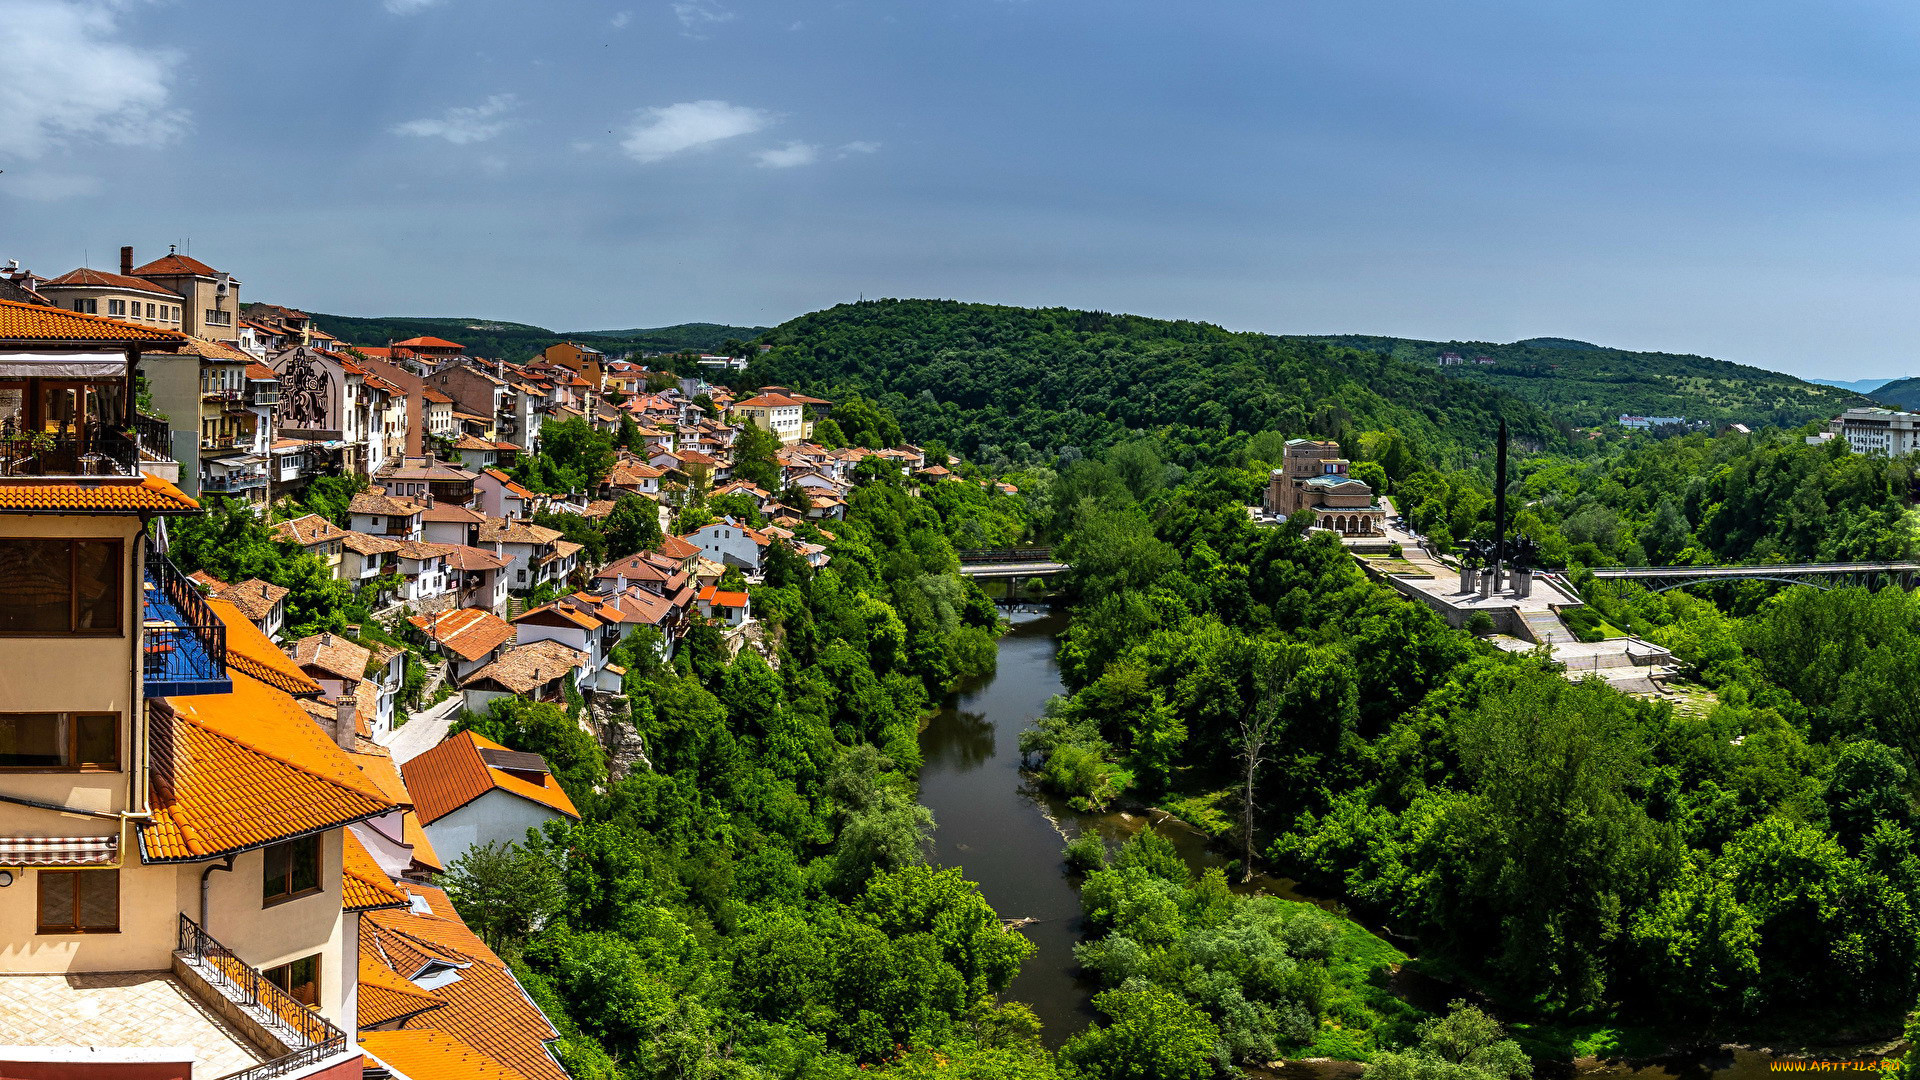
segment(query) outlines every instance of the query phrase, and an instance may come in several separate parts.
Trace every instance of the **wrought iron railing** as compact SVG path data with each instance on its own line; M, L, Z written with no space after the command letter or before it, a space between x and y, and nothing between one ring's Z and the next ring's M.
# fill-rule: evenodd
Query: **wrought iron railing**
M298 1071L346 1049L347 1034L240 959L211 936L188 915L180 913L177 950L216 991L244 1009L290 1051L280 1057L225 1076L220 1080L265 1080Z
M144 674L150 695L169 696L158 691L170 686L227 680L225 625L213 612L195 583L161 554L150 550L146 556L146 595L143 648Z
M138 450L134 437L95 423L57 431L38 431L17 427L10 418L0 424L0 476L101 476L138 474Z
M172 434L167 421L135 412L130 426L140 447L158 458L170 460L172 452Z

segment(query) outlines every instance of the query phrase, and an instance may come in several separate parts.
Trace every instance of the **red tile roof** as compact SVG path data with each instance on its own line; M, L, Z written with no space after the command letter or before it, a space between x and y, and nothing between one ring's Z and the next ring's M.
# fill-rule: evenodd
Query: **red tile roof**
M84 268L75 269L43 283L40 288L63 286L110 288L154 294L176 301L183 299L180 295L141 278Z
M149 275L167 276L179 274L186 274L208 276L217 276L218 272L205 264L183 254L172 253L134 269L133 274L142 276Z
M542 773L539 783L490 765L482 758L482 750L504 751L508 748L469 730L453 736L401 765L402 773L423 822L429 825L496 788L576 818L580 816L552 773Z
M363 911L408 906L409 900L373 858L359 838L350 830L343 830L343 909L347 911Z
M178 345L186 343L186 337L178 332L142 326L100 316L90 315L21 302L0 300L0 343L15 341L51 342L55 341L116 342L132 344L164 343Z
M150 475L139 477L105 477L74 480L60 478L0 477L0 513L44 513L183 514L197 512L200 504L166 481Z
M393 343L394 347L417 348L464 349L463 345L442 338L431 336L420 336Z
M435 642L470 662L482 658L514 637L513 626L492 612L476 608L465 608L438 615L422 614L409 617L409 621Z

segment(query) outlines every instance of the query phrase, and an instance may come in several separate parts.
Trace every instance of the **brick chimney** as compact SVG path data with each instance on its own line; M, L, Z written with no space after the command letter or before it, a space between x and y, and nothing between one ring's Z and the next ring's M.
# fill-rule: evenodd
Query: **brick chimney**
M336 711L333 732L336 743L343 749L352 751L355 745L356 717L356 700L352 692L343 694L335 703Z
M125 275L131 275L134 266L133 255L133 247L123 245L120 249L120 274Z

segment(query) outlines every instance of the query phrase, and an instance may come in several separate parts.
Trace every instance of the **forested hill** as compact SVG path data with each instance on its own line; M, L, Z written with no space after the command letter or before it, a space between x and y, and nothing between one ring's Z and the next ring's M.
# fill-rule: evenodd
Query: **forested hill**
M1870 392L1869 396L1876 402L1902 409L1912 410L1920 407L1920 377L1912 377L1890 381Z
M311 313L315 326L352 344L380 345L417 336L435 336L458 342L474 355L522 361L561 341L590 341L596 347L615 352L638 351L712 351L728 340L748 340L764 332L764 328L707 323L686 323L667 327L606 331L556 331L533 325L470 317L362 317Z
M1615 423L1620 415L1676 416L1719 423L1790 426L1835 415L1866 400L1849 390L1813 384L1785 374L1701 356L1619 350L1567 339L1537 338L1504 345L1476 342L1441 342L1357 335L1297 338L1384 353L1411 364L1497 387L1535 404L1561 422L1584 427ZM1436 364L1443 353L1459 353L1467 362L1440 370ZM1482 355L1496 361L1490 365L1473 362Z
M1503 392L1374 353L1313 341L1227 331L1214 325L1055 308L1034 309L932 300L875 300L838 306L788 321L761 339L775 346L748 371L759 383L790 385L828 396L856 392L881 399L912 440L937 440L981 463L1050 460L1071 447L1086 452L1159 428L1172 455L1190 465L1232 454L1242 436L1263 432L1341 436L1393 428L1429 460L1458 462L1491 445L1498 418L1506 417L1518 438L1546 447L1563 439L1543 412Z

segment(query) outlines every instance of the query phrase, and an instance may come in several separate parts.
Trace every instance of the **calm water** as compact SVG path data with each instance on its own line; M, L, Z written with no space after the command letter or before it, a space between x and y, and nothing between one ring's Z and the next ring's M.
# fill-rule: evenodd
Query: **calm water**
M1054 1047L1098 1017L1089 1000L1098 986L1080 976L1071 948L1083 935L1077 889L1066 873L1061 851L1069 839L1091 829L1116 843L1148 823L1131 813L1083 814L1038 792L1021 774L1018 735L1041 714L1048 699L1063 690L1055 660L1056 636L1066 625L1065 613L1013 613L1012 628L1000 641L997 672L950 695L922 733L921 802L935 814L934 862L963 870L1003 918L1035 920L1023 930L1036 947L1006 997L1030 1004L1044 1024L1046 1041ZM1770 1054L1728 1049L1650 1062L1582 1062L1562 1073L1599 1080L1759 1080L1772 1074ZM1196 871L1229 861L1194 831L1174 821L1159 826ZM1408 971L1397 981L1407 998L1423 1008L1440 1009L1458 992ZM1349 1063L1295 1063L1273 1075L1295 1080L1342 1080L1358 1073ZM1302 894L1291 880L1260 876L1246 887L1311 902L1344 914L1338 902ZM1866 1055L1843 1051L1832 1056L1850 1058Z

